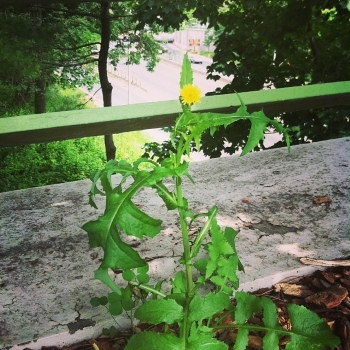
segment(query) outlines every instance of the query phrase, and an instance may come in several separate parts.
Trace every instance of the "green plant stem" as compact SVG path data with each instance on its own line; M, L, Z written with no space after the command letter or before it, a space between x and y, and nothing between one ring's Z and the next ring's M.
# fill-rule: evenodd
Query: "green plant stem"
M261 331L266 332L270 331L278 333L284 335L289 335L292 333L289 331L285 330L281 328L277 330L274 328L267 327L254 325L252 324L245 324L241 325L235 324L227 324L225 325L219 325L211 327L213 330L230 329L247 329L250 331Z
M189 237L184 206L185 205L184 200L182 193L182 187L181 178L176 178L176 185L178 205L178 209L180 220L180 224L182 236L184 252L184 257L186 272L187 288L187 292L190 293L194 287L192 273L192 264L190 246Z
M160 297L165 298L167 296L166 294L159 291L150 286L142 284L137 283L139 282L129 281L128 283L133 286L135 286L146 291L150 293L159 295Z
M185 345L187 341L189 336L190 326L188 321L189 311L189 304L191 299L191 295L194 289L194 286L192 272L192 265L191 254L187 224L186 219L186 215L185 204L184 199L182 193L182 185L181 178L176 178L176 186L178 205L178 209L180 220L181 231L184 250L184 256L186 275L186 285L187 289L186 296L186 301L184 307L184 320L181 329L180 333L180 337Z

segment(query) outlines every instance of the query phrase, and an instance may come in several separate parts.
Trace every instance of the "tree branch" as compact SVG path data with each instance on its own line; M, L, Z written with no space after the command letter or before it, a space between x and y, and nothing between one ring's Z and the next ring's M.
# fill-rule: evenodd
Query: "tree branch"
M76 50L82 48L91 46L96 45L100 45L100 42L91 42L93 43L89 43L81 45L74 47L67 48L61 47L53 47L53 49L62 50L62 51L67 50L65 51L72 50Z
M0 6L11 6L22 5L20 6L27 5L31 5L38 4L49 5L53 3L61 3L64 1L62 0L0 0ZM104 1L102 0L71 0L68 2L72 3L76 3L77 4L85 2L98 2L100 3ZM128 0L110 0L110 2L126 2L130 0Z
M74 67L81 66L86 64L93 63L98 61L97 57L96 59L93 59L85 61L80 62L70 63L56 62L42 61L42 63L47 65L59 67Z
M99 19L100 17L99 15L95 15L89 12L80 11L64 9L62 8L57 8L46 6L41 5L37 5L36 8L47 9L51 9L49 10L54 11L72 15L80 16L84 17L88 17L96 19ZM134 15L113 15L115 16L110 16L110 19L115 19L131 17ZM125 1L114 1L117 2L127 2ZM0 0L0 5L1 3L2 0ZM17 0L13 0L15 1Z

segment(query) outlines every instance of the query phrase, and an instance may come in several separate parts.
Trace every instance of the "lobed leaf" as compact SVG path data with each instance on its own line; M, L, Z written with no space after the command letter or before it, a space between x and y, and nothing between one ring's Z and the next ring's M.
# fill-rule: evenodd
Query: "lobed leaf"
M235 313L235 321L239 324L243 324L255 313L257 313L261 311L262 307L260 299L253 295L243 292L236 292L235 297L237 301L237 305Z
M302 349L323 350L328 347L332 349L336 347L340 343L339 338L334 335L326 322L315 313L302 306L294 304L288 305L288 310L292 327L291 334L290 333L291 341L286 345L286 350L297 350Z
M90 198L93 205L94 203L93 198L95 193L99 191L96 184L99 176L106 198L106 205L104 214L96 220L87 223L82 227L88 234L90 247L101 247L104 251L104 257L101 266L95 273L95 277L104 283L114 291L120 294L120 290L115 284L108 274L108 269L120 268L124 270L140 267L146 265L146 263L135 250L121 240L118 229L120 229L127 234L135 236L142 239L144 235L153 237L160 232L162 221L151 217L139 209L132 201L134 195L143 187L155 187L162 190L164 196L162 197L166 204L173 206L175 199L171 196L170 192L166 193L164 185L163 187L160 181L167 177L175 177L185 175L189 176L188 171L188 163L181 164L178 168L169 167L156 167L150 171L140 170L136 168L140 164L136 162L134 167L124 161L111 161L106 164L105 169L97 174L94 179ZM122 177L120 184L113 188L112 183L112 175L115 173L120 174ZM123 191L122 185L131 175L134 181ZM149 277L141 276L140 278L144 281Z
M258 145L260 140L264 140L264 132L268 124L270 124L271 120L264 115L263 111L258 111L260 112L253 112L251 115L250 122L251 120L251 126L247 142L241 154L241 156L243 156L248 153L252 151L254 147Z
M248 341L249 329L254 329L253 325L247 325L246 322L253 314L259 312L263 307L263 317L264 327L259 327L259 329L265 328L266 334L263 339L263 350L279 350L279 336L286 335L290 336L290 341L286 346L286 350L298 350L302 349L317 350L323 350L327 348L333 349L341 342L332 332L326 322L315 313L302 306L293 304L287 305L291 323L291 330L287 331L279 325L276 307L270 299L264 297L260 299L252 295L242 292L237 292L235 296L237 303L235 314L235 321L238 332L234 350L242 350L246 348Z

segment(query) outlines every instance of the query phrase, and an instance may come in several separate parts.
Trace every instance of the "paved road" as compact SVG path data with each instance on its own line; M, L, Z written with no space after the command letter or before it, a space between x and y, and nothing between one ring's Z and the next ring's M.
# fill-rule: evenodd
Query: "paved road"
M154 72L147 72L146 65L143 61L140 65L127 66L123 62L119 63L115 72L111 67L110 74L110 81L113 87L112 96L112 102L113 106L149 102L172 100L178 99L179 94L180 66L170 61L162 60L156 67ZM204 94L213 91L218 87L222 87L227 84L227 80L221 79L215 82L207 79L204 72L194 71L194 83L198 85ZM102 94L100 90L94 96L96 104L102 106ZM99 87L97 84L91 92L92 96ZM130 85L127 79L130 73Z

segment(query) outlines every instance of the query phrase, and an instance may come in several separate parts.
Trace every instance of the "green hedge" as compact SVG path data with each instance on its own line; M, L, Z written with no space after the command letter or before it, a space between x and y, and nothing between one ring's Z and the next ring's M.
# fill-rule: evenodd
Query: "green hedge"
M21 146L0 148L0 192L3 192L34 187L85 179L90 177L92 173L104 166L106 160L105 153L103 136L99 137L94 137ZM56 111L83 108L87 107L83 104L86 99L85 94L76 90L61 90L53 86L48 93L48 99L47 110L51 112ZM142 147L148 140L141 131L115 135L114 138L117 150L116 155L117 159L125 159L132 162L142 155L143 152ZM11 116L10 112L5 116Z

